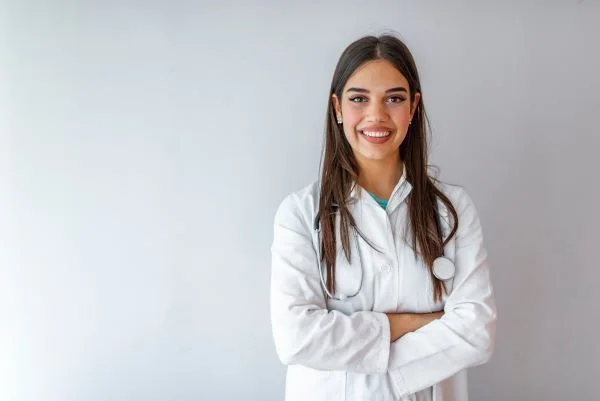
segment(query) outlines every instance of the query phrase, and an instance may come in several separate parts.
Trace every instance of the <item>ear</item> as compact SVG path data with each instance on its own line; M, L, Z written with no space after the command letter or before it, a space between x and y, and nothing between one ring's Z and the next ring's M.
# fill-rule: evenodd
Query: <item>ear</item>
M420 92L415 92L411 106L411 121L413 117L419 103L420 99Z
M341 116L341 106L338 97L337 98L336 94L332 94L332 101L336 114L336 118L339 116Z

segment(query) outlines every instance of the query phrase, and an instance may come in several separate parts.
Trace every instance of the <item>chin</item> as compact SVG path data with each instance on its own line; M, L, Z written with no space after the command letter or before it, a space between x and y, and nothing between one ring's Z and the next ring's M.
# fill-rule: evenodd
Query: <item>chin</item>
M382 153L376 152L378 153L372 152L361 152L361 155L363 159L373 161L381 161L386 160L392 157L394 156L390 153L386 152L387 153Z

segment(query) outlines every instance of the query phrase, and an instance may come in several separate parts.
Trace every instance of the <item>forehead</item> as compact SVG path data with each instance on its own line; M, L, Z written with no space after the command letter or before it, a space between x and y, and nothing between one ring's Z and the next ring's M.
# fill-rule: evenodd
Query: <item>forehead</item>
M344 90L351 87L357 87L367 89L374 92L380 91L384 92L385 90L393 87L402 86L409 90L408 82L404 75L398 71L388 60L373 60L365 63L357 68L347 81Z

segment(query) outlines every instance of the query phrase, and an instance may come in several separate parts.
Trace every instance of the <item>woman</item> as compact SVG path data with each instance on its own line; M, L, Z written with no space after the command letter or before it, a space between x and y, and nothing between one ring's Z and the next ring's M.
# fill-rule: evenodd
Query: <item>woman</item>
M365 37L349 45L340 58L332 80L320 181L288 196L277 209L272 249L271 314L276 350L283 363L287 365L286 401L383 400L467 400L466 368L486 362L492 354L495 334L496 310L478 215L471 200L462 188L438 182L428 175L425 112L419 78L413 58L406 46L396 37L386 35L378 37Z

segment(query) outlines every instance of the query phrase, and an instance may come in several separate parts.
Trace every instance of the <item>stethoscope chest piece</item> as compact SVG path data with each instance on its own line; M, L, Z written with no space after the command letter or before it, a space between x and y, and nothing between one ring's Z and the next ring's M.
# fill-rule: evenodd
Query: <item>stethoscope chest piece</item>
M449 259L445 257L439 257L434 260L433 265L433 272L434 276L440 280L446 280L450 279L454 277L456 268L454 263Z

